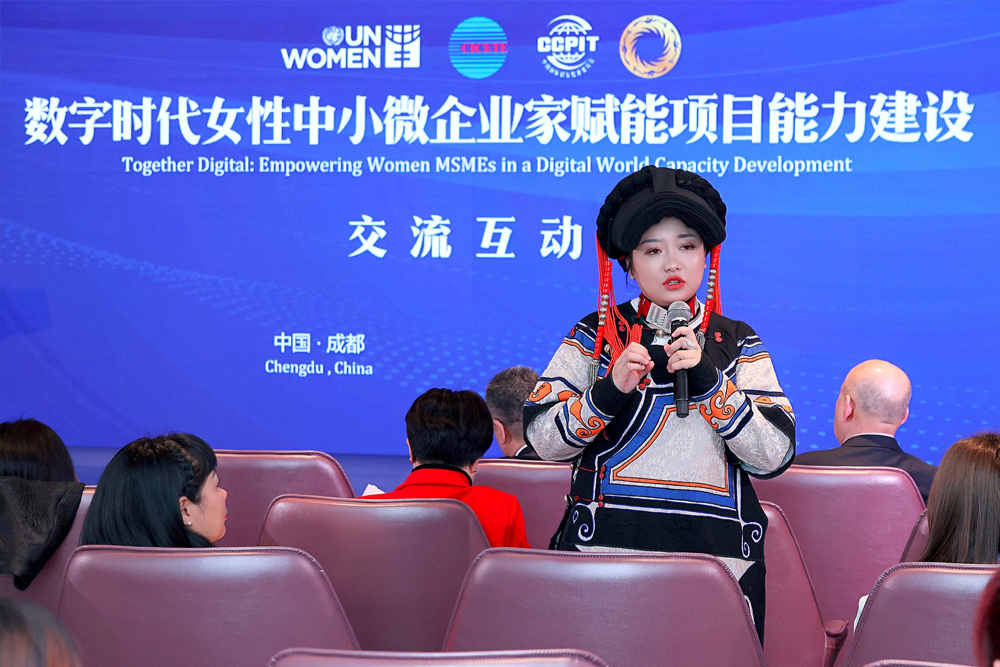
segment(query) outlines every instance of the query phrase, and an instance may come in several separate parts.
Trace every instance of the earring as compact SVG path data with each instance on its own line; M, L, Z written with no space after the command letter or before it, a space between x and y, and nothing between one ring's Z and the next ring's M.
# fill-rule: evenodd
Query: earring
M190 526L194 524L193 523L192 521L188 521L187 520L186 525Z

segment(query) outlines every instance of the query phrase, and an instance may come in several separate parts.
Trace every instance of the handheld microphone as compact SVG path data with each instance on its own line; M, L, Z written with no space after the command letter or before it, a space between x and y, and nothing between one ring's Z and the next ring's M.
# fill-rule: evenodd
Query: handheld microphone
M674 394L677 416L681 418L687 417L689 413L690 398L689 394L687 369L679 369L674 372ZM692 313L688 304L682 301L674 301L667 310L671 336L671 343L677 339L672 335L679 327L686 326L692 318Z

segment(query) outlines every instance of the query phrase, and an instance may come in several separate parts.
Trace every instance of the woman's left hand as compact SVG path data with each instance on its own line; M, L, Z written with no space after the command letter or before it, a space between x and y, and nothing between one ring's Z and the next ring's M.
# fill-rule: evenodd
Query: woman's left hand
M691 369L701 361L702 355L702 350L692 329L686 325L676 329L672 335L676 338L672 344L663 346L668 358L667 370L672 374L680 369Z

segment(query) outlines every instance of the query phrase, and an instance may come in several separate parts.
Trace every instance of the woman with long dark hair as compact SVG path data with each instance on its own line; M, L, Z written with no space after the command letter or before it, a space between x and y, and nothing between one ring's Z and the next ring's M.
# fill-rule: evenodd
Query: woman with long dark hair
M86 516L81 536L81 544L153 547L208 547L225 535L226 507L226 491L220 487L216 471L217 459L211 447L201 439L189 434L174 433L166 436L139 439L123 447L105 468Z
M997 564L1000 551L1000 435L993 433L980 433L955 443L945 452L930 491L927 514L929 529L928 543L920 560L924 562L979 564Z
M623 179L608 196L596 219L600 280L599 309L577 323L562 342L524 408L526 441L545 459L575 462L566 520L556 539L558 549L585 551L680 551L708 553L723 559L740 583L762 642L764 623L764 537L767 521L748 478L778 475L794 457L794 422L791 406L779 385L767 350L750 325L722 316L719 291L719 250L725 235L726 204L706 180L691 172L648 166ZM611 260L616 260L642 291L638 298L617 305L614 300ZM680 370L686 371L690 405L678 400ZM708 267L708 284L704 303L696 296ZM675 329L670 323L680 317L688 324Z
M52 428L33 418L0 423L0 524L3 534L0 544L0 574L11 574L16 588L23 591L30 585L68 534L76 517L84 487L76 478L73 463L66 445Z
M59 482L77 482L73 463L66 445L54 430L45 424L34 419L21 419L0 424L0 477L6 476L38 481Z

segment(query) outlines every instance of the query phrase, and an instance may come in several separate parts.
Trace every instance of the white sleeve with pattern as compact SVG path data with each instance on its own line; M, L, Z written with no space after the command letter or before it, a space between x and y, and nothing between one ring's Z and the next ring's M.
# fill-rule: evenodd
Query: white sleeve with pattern
M574 458L597 437L628 400L629 395L620 392L610 379L599 379L589 387L590 377L591 353L584 346L589 340L592 351L593 341L581 327L576 327L574 335L565 339L556 352L525 405L525 440L532 445L541 458L548 460L569 460Z
M794 414L789 401L780 387L768 351L754 333L739 341L740 353L725 371L718 371L718 380L713 388L700 396L692 397L700 414L724 440L728 449L742 462L742 467L751 474L765 475L779 469L790 461L794 453Z

